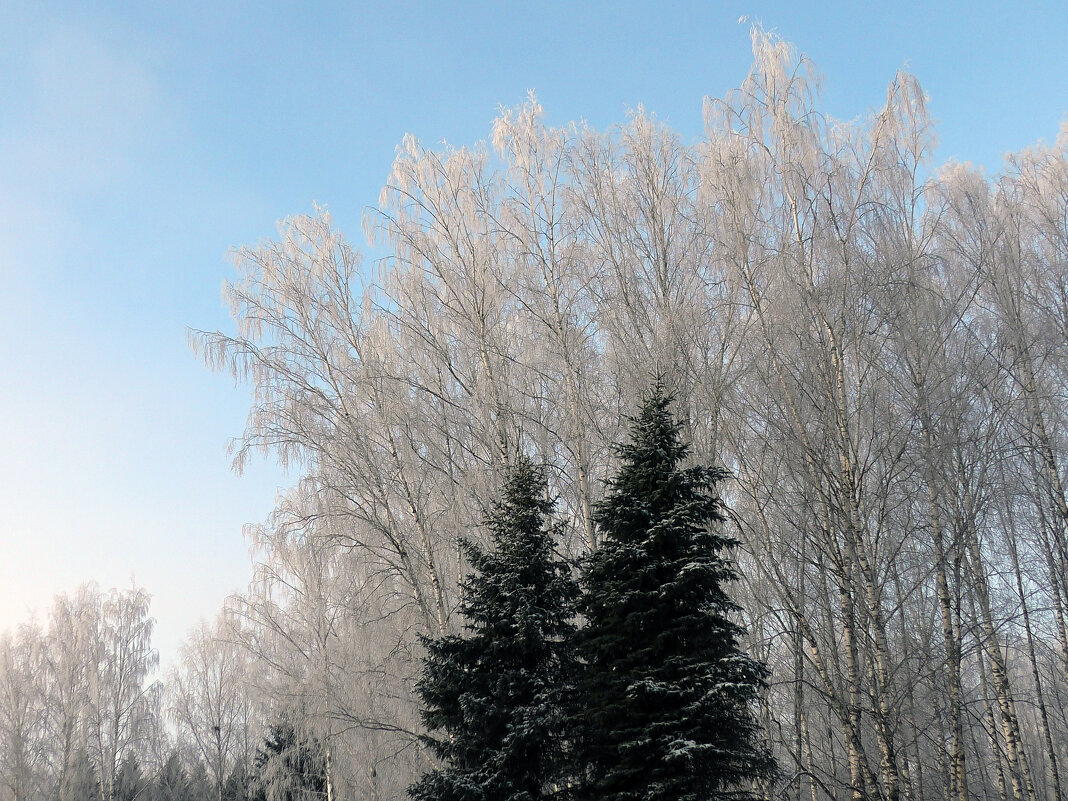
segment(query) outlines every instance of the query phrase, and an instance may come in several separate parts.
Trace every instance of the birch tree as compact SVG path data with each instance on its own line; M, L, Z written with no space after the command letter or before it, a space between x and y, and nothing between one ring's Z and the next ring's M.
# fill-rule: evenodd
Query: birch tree
M144 589L133 588L125 592L114 590L99 598L96 635L89 660L85 715L87 749L98 778L101 801L111 801L121 765L127 755L139 755L154 709L155 684L148 679L158 664L158 655L150 643L154 622L148 615L150 597Z
M12 801L34 801L45 797L47 746L45 721L46 709L42 678L44 673L41 631L33 624L21 626L14 635L6 632L0 637L0 786Z
M170 714L183 740L191 744L199 758L207 765L212 777L217 800L223 801L225 783L236 770L240 776L248 773L254 745L258 740L260 729L255 720L256 711L248 693L251 664L248 651L233 640L226 617L221 616L214 626L200 625L181 647L178 664L169 677L167 690L171 699Z

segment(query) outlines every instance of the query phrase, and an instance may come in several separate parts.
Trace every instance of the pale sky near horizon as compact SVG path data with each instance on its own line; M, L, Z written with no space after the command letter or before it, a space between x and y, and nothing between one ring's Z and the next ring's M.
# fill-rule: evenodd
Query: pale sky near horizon
M47 612L52 596L92 579L105 588L136 583L152 592L161 660L167 664L187 631L248 581L250 564L241 525L265 519L277 493L294 479L261 459L239 478L229 470L226 442L241 433L249 392L203 367L187 349L186 328L233 330L219 297L221 282L232 275L226 251L273 235L276 220L323 204L359 247L363 209L376 202L397 145L407 131L428 143L471 144L486 137L497 107L518 105L533 88L553 125L582 118L598 129L625 120L627 110L641 103L691 141L701 134L703 97L720 96L741 83L751 64L749 24L758 21L810 56L825 77L824 109L840 119L864 115L880 104L897 69L917 74L938 124L937 163L953 158L997 170L1003 154L1055 136L1068 111L1068 8L1062 3L889 3L627 2L425 3L0 2L0 631Z

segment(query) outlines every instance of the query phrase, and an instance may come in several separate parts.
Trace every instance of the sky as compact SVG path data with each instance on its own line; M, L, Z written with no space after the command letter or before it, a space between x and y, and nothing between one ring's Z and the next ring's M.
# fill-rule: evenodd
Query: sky
M938 124L937 161L970 161L996 173L1004 154L1055 137L1068 109L1068 5L1056 3L669 2L258 2L70 2L0 0L0 631L45 616L53 597L92 579L104 588L138 585L152 593L157 645L166 666L190 628L215 615L227 595L243 589L252 573L243 524L263 521L294 477L262 458L237 477L231 470L226 445L242 432L250 391L205 368L187 348L187 329L234 331L219 290L233 272L228 250L273 236L278 220L324 205L356 246L363 246L362 215L376 200L402 136L410 132L426 143L468 145L487 137L497 109L521 104L533 88L551 125L580 119L599 129L621 122L640 103L691 141L701 135L703 97L720 97L742 82L751 64L750 25L758 22L809 55L824 76L823 109L844 120L878 108L897 69L917 74Z

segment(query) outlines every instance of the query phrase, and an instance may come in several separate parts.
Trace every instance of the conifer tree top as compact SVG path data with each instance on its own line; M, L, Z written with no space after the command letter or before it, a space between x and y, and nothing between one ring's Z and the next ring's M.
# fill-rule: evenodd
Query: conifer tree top
M767 774L772 764L752 707L765 687L766 668L745 654L738 642L745 630L731 618L739 610L725 590L736 574L724 551L737 543L718 528L725 518L715 484L727 475L725 470L699 465L682 467L689 450L682 438L682 425L671 413L672 398L659 380L632 422L631 438L617 450L623 461L594 517L602 535L602 547L590 557L583 578L582 610L588 623L577 639L584 666L579 682L580 732L577 744L585 797L602 801L705 801L722 798L750 798L746 784Z
M560 786L562 697L571 665L570 647L576 590L567 565L553 558L553 540L558 528L548 524L553 504L548 497L544 470L522 456L505 475L499 495L483 519L491 542L488 550L465 541L464 550L474 570L463 583L464 635L423 640L427 651L418 691L423 703L423 719L432 734L424 738L444 764L408 789L416 801L534 801L552 796Z

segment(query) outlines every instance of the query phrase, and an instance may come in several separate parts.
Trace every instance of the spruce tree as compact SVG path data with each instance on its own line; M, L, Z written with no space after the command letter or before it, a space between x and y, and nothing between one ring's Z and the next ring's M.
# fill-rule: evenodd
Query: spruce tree
M737 575L725 552L738 543L723 531L724 513L715 487L727 471L703 466L683 467L688 450L660 379L633 422L630 441L617 449L623 463L594 514L602 545L585 563L580 610L587 621L577 640L583 666L576 698L581 796L599 801L701 801L751 798L750 780L770 774L774 766L752 707L766 685L766 668L743 652L738 642L745 630L731 619L737 609L724 588Z
M465 540L461 545L474 570L462 584L463 634L425 640L424 672L417 688L424 706L423 719L432 734L424 738L444 763L408 789L416 801L534 801L554 796L560 789L562 704L569 674L573 610L578 591L567 565L553 556L555 529L546 525L553 506L547 498L545 472L523 457L505 476L502 492L485 519L492 548L486 551Z
M270 723L262 746L258 749L254 762L256 777L250 797L254 801L304 801L309 798L325 798L327 782L325 749L320 741L315 737L301 732L287 714L283 713Z

